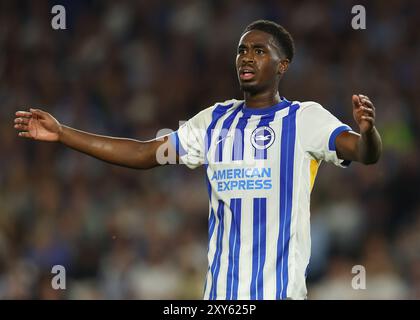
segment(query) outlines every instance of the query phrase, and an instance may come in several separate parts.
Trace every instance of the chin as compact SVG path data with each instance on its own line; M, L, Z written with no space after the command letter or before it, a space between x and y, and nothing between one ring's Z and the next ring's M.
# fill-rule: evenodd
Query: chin
M251 94L256 92L257 90L258 92L258 86L256 84L250 83L246 83L242 82L241 84L240 82L240 87L241 91L251 93Z

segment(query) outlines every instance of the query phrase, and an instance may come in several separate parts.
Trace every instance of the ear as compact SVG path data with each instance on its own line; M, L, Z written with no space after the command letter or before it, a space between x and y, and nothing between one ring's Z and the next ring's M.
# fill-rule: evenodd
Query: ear
M289 59L282 59L279 63L278 70L278 74L284 74L287 70L290 62Z

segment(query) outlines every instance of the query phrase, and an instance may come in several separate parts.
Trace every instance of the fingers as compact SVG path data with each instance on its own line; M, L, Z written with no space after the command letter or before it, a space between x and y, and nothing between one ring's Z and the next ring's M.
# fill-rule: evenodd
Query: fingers
M363 115L367 115L370 116L375 117L375 111L374 109L369 107L361 106L360 109L361 110L363 111Z
M23 131L21 132L19 132L18 135L20 137L28 138L32 139L33 137L28 133L30 132Z
M15 118L14 121L15 124L27 124L25 125L29 124L30 118L22 117L18 117L20 118Z
M352 98L353 103L358 110L363 112L363 115L369 116L374 118L375 116L375 108L373 104L367 96L360 94L358 95L353 95Z
M30 108L29 111L22 111L20 110L15 113L17 115L15 116L24 117L31 117L33 113L34 114L41 115L45 115L48 113L39 109Z
M29 111L18 111L14 114L18 117L28 118L32 118L34 115L41 119L45 119L48 114L48 113L39 109L35 109L31 108L29 110L31 111L27 112Z
M352 95L352 101L355 107L356 105L356 107L360 106L360 99L358 95Z
M373 104L370 100L369 97L368 97L364 95L359 95L361 103L361 104L369 107L373 109L374 109L374 105Z
M355 118L358 123L357 117L358 118L361 120L365 120L371 122L372 124L374 123L375 115L375 110L369 107L367 107L364 105L363 105L357 109Z
M28 131L28 126L27 124L17 123L14 126L14 128L20 131L18 134L19 137L29 138L33 138Z
M18 117L23 117L30 118L32 117L32 113L31 112L23 111L18 111L14 114Z
M14 118L14 128L21 131L28 131L28 126L30 119L31 118L24 117ZM15 113L18 114L18 113L19 112ZM19 134L20 136L20 133Z
M30 112L22 111L18 111L14 114L18 117L14 119L14 128L20 131L18 134L19 137L28 138L32 139L33 137L29 134L28 129L29 131L28 126L29 122L32 117L32 113Z
M361 118L363 120L365 120L369 122L373 125L375 120L374 117L362 115Z
M34 114L40 118L43 119L45 118L45 116L47 113L39 109L36 109L30 108L30 112Z
M374 105L373 104L370 100L370 98L365 95L359 94L358 95L354 95L352 96L352 100L354 104L356 107L360 107L363 105L367 106L374 109Z
M37 109L30 108L29 111L18 111L15 113L16 117L14 120L14 128L18 130L19 130L18 136L21 137L33 139L34 138L29 132L29 124L32 118L38 119L45 119L45 116L47 113L41 110Z
M369 118L372 118L372 122L374 120L375 116L375 108L373 104L367 96L360 94L359 93L360 105L360 110L363 112L362 119L365 120L369 121Z
M28 125L24 124L15 124L14 127L16 129L24 131L28 131Z
M366 95L358 94L356 95L352 95L352 100L354 108L353 113L354 118L360 127L361 132L366 132L366 130L370 130L375 124L375 117L376 117L374 105Z

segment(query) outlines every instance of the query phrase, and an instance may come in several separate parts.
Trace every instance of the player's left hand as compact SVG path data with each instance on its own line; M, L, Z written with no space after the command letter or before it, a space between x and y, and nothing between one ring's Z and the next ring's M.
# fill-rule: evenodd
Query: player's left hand
M361 135L362 134L369 132L374 128L375 122L375 108L373 104L367 96L361 94L352 96L353 110L353 115L356 122L359 126Z

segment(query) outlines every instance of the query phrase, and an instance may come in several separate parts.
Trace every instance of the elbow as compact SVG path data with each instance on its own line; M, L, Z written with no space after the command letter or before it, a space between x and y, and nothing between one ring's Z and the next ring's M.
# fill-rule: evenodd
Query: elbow
M367 159L361 162L365 165L372 165L376 164L379 160L379 158L374 158L376 159Z
M361 162L366 165L373 165L377 163L379 161L381 153L379 153L373 157L363 159Z

